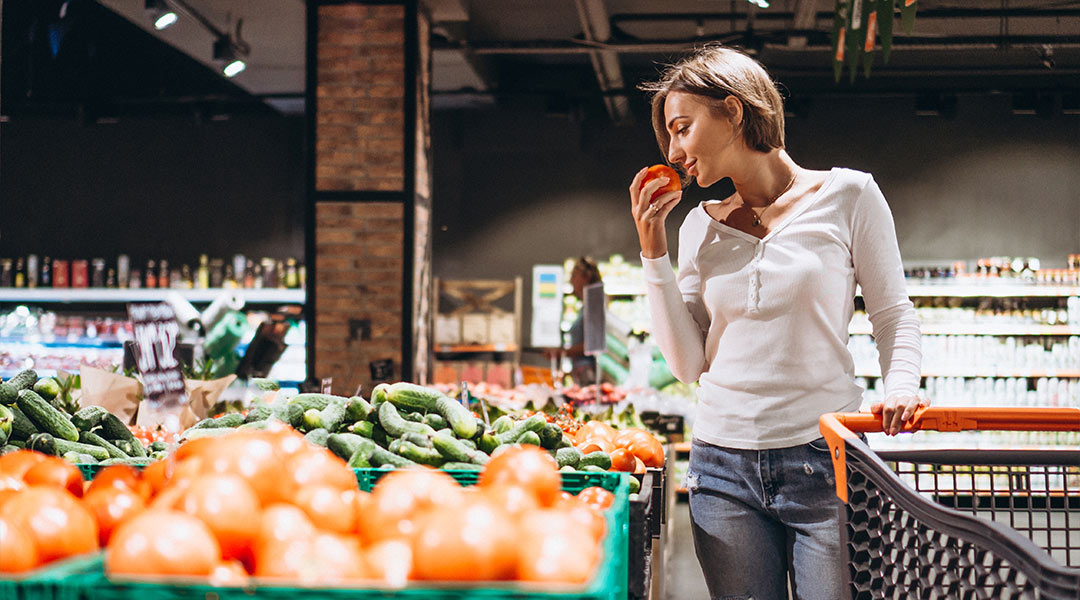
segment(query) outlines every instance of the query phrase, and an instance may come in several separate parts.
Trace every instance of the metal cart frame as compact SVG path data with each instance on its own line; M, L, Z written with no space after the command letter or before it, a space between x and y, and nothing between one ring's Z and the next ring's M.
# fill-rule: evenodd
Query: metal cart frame
M829 447L835 470L842 546L847 563L843 575L847 597L859 600L884 598L1080 600L1080 557L1080 528L1072 524L1080 513L1080 448L1042 451L1014 450L875 452L856 434L882 431L880 416L863 413L834 413L821 416L820 427ZM932 430L946 432L973 430L1051 431L1080 431L1080 409L1001 408L920 408L904 431ZM1035 544L1036 533L1063 537L1063 541ZM1032 526L1036 512L1046 511L1046 521ZM990 517L1008 516L1009 524L984 517L988 512ZM922 475L932 483L929 489L918 484ZM896 471L915 480L914 490ZM1029 527L1016 527L1018 513ZM958 487L957 477L971 477ZM953 486L937 485L943 479Z

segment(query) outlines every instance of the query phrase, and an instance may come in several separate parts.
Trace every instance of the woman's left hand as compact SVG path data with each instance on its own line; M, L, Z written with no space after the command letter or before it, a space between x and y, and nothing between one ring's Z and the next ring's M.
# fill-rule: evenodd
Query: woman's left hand
M914 416L915 410L921 406L928 406L930 401L914 396L891 396L883 402L878 402L871 405L870 409L873 414L880 414L882 418L882 427L885 434L892 436L898 434L904 424Z

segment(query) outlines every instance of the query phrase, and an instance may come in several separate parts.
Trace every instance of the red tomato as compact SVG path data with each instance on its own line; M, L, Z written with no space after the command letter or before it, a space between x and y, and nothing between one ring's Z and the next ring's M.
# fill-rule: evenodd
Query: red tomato
M561 488L561 478L558 465L553 457L545 451L535 446L526 445L518 447L513 447L498 454L491 459L480 476L478 484L485 487L491 487L509 484L521 486L532 493L542 507L552 506L557 499Z
M579 444L589 439L596 438L602 438L611 441L616 437L617 431L609 425L601 421L589 421L582 426L575 434L575 442Z
M119 526L114 533L105 556L105 570L109 574L208 576L221 561L220 547L211 530L199 519L180 511L151 509L143 512Z
M416 519L424 512L436 506L460 506L465 502L461 486L445 472L428 469L413 469L396 470L384 476L377 484L371 496L367 513L361 516L359 529L362 539L369 543L373 543L388 539L410 539L416 530Z
M99 541L102 546L107 544L113 532L117 526L145 509L145 501L137 492L121 487L102 486L96 489L91 488L83 499L83 503L97 519L99 533Z
M629 473L633 472L636 466L637 460L634 455L627 450L622 448L618 448L610 452L612 464L610 470Z
M30 570L38 566L39 562L38 550L35 541L29 533L12 519L4 515L0 515L0 573L17 573Z
M639 431L630 434L626 439L622 446L639 459L648 467L662 467L665 462L665 456L662 444L653 436L647 432Z
M393 539L380 542L369 546L364 554L364 561L370 576L390 587L400 588L405 586L407 582L412 576L412 551L410 543L406 541Z
M579 584L587 582L594 570L602 553L599 545L592 537L591 533L578 525L575 520L558 510L539 510L525 516L520 525L519 535L533 542L519 545L518 578L527 581L560 582Z
M583 489L577 496L578 501L602 511L608 509L613 505L615 498L614 493L599 487L594 486Z
M42 563L69 556L95 551L98 547L98 527L94 516L80 501L63 489L53 486L29 486L4 504L4 515L21 527L34 539Z
M144 502L149 500L153 492L151 484L143 479L142 473L133 467L125 465L112 465L98 472L90 484L87 494L102 488L113 487L129 490L141 496Z
M39 452L28 450L20 450L1 456L0 457L0 475L6 475L22 479L23 475L33 466L47 458L47 455Z
M642 181L642 186L654 179L665 177L670 180L651 195L649 202L653 203L658 197L670 192L681 190L681 180L677 172L672 168L663 164L658 164L649 167Z
M179 503L179 509L203 521L214 535L220 546L223 559L246 557L258 530L260 505L258 498L245 480L235 475L220 474L216 475L204 475L196 478L187 489Z
M416 578L431 580L492 580L512 577L515 570L515 541L517 537L512 520L492 502L482 497L476 497L465 507L440 507L429 512L421 520L412 544L414 561L413 574Z
M269 578L283 578L302 583L322 585L329 583L338 583L365 577L366 573L358 540L354 537L322 533L310 538L296 538L280 541L272 541L259 546L256 553L254 575Z
M214 567L209 578L210 584L216 587L245 587L249 582L249 576L242 563L235 560L223 561Z
M303 510L290 504L272 504L262 512L257 537L256 545L279 542L296 538L309 538L315 536L316 528Z
M303 488L296 494L295 505L303 510L312 521L321 529L332 532L344 534L356 531L357 524L356 495L360 492L352 490L341 490L331 486L323 485Z

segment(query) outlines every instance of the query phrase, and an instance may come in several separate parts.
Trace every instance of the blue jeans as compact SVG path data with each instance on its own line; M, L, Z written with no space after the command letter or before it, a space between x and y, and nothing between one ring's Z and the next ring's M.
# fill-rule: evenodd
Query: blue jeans
M840 551L838 511L841 505L835 494L833 469L825 439L794 447L764 450L744 450L718 447L694 439L686 481L696 551L712 600L783 600L787 598L789 579L794 597L800 600L835 600L841 596L844 561Z

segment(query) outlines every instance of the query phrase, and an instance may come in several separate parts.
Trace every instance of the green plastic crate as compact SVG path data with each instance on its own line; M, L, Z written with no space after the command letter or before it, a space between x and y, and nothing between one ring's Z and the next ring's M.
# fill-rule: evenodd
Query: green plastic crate
M575 494L590 486L601 487L615 493L615 503L607 513L608 532L604 541L604 556L592 581L588 585L555 589L512 582L485 582L481 585L411 583L408 589L310 588L279 586L241 588L220 588L198 583L187 585L177 583L111 582L104 575L102 554L52 570L43 588L49 595L15 597L20 600L294 600L300 596L310 600L371 600L389 598L440 600L463 600L470 599L493 600L624 600L627 596L628 568L627 562L629 525L628 482L622 473L562 473L563 489ZM391 471L378 469L354 469L360 489L370 491L380 478ZM479 476L479 471L446 471L463 485L474 485Z
M30 572L13 578L0 575L0 600L82 600L88 597L80 585L72 585L74 574L81 573L100 565L100 552L57 561Z

